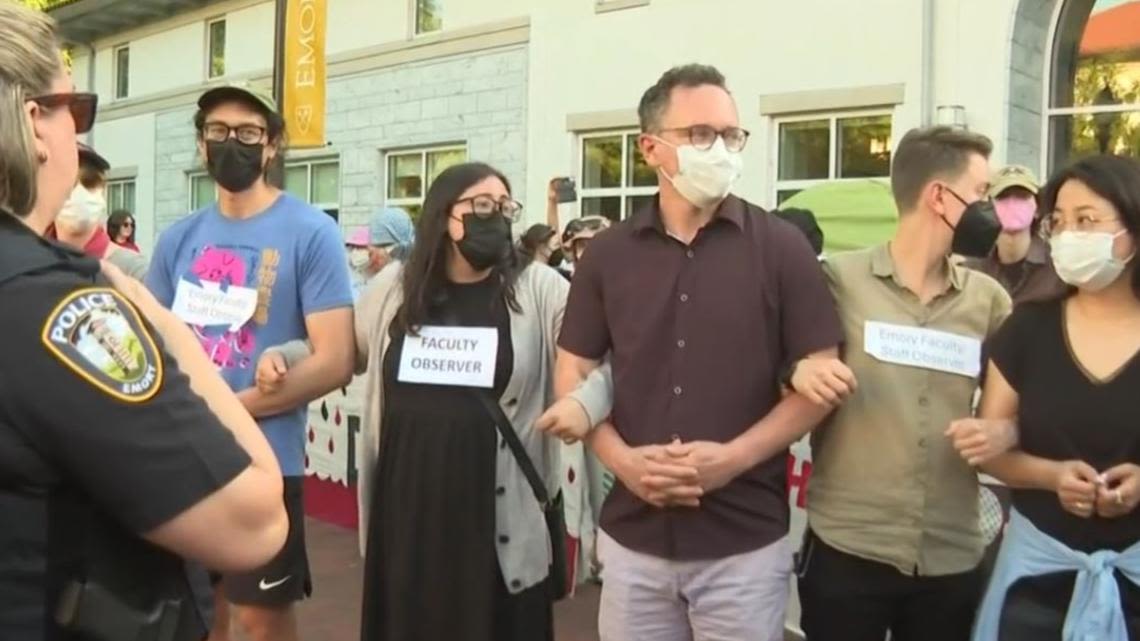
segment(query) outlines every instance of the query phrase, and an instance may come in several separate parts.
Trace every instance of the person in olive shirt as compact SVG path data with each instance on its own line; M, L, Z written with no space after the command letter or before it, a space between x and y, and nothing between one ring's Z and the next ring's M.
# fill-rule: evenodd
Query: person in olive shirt
M965 266L978 270L998 280L1011 296L1015 305L1023 302L1054 299L1065 294L1068 288L1058 276L1052 264L1049 245L1039 234L1042 216L1039 211L1037 197L1039 188L1035 177L1030 170L1022 166L1010 165L996 172L991 180L990 195L994 200L995 211L1002 225L1002 232L993 251L985 257L966 260Z
M555 390L559 396L570 392L611 354L615 400L611 419L587 437L593 449L619 480L602 509L599 557L604 569L599 624L601 641L700 639L781 640L791 567L785 473L787 447L822 420L828 411L797 394L780 397L779 378L785 364L808 355L835 357L842 333L815 254L797 228L729 193L741 170L741 151L748 139L722 75L712 67L692 65L672 69L644 94L640 106L640 151L659 176L660 191L653 203L594 239L576 269L560 338Z
M978 566L984 550L979 525L977 474L944 435L953 420L969 415L982 361L981 346L1010 312L1010 297L992 277L955 265L950 255L983 256L989 253L1001 228L987 196L991 141L977 134L940 127L906 133L893 157L891 184L901 217L893 240L871 248L827 257L825 267L845 331L845 359L804 359L795 364L790 378L793 389L837 411L813 434L813 471L807 499L808 529L797 567L804 632L813 641L882 641L889 630L894 641L965 641L982 588ZM1012 431L993 425L995 432L961 436L993 441L1011 437Z

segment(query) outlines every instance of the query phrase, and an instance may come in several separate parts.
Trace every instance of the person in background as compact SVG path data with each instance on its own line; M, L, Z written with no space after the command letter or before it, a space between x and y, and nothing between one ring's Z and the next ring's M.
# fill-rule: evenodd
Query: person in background
M807 493L808 525L797 563L802 629L811 641L882 641L888 633L896 641L966 641L983 582L978 568L984 548L979 525L978 473L960 458L944 433L953 421L969 414L982 364L981 344L996 331L1010 311L1010 297L992 277L955 265L950 255L985 256L991 251L1001 228L987 196L992 143L985 136L944 127L910 130L901 139L892 157L891 190L900 215L893 239L867 249L830 255L823 264L845 328L844 360L808 358L796 361L784 377L795 391L834 411L812 437L813 470ZM985 437L1012 439L1009 430Z
M659 192L654 203L595 239L579 257L560 339L555 392L564 396L599 367L611 350L615 400L612 418L584 437L618 479L603 508L598 555L604 568L599 627L602 641L700 639L782 640L791 566L785 476L787 448L829 413L799 394L778 397L779 374L787 362L807 356L837 356L842 331L816 257L796 228L731 194L742 169L741 153L748 139L722 73L706 65L688 65L667 70L644 94L639 105L640 151L658 176Z
M774 211L773 214L790 223L802 232L819 259L823 261L824 235L813 212L809 210L800 208L789 208Z
M82 251L92 258L105 259L133 278L143 279L147 270L147 261L139 254L123 248L113 243L104 226L106 218L106 172L110 165L93 149L79 142L79 174L78 181L46 236Z
M570 263L571 272L580 259L589 243L599 234L611 227L613 221L603 216L586 216L572 220L566 225L562 238L562 248L567 259Z
M527 263L534 261L547 265L555 269L566 278L570 278L569 272L562 269L565 260L560 241L556 230L545 224L539 223L533 225L525 231L518 241L517 248L521 259Z
M380 270L372 271L373 255L370 238L370 230L368 226L357 226L347 230L345 236L345 246L351 278L354 300L358 299L362 291L369 281Z
M1014 449L980 464L982 469L1013 488L1013 509L988 590L977 617L974 641L1029 641L1064 638L1121 641L1140 638L1140 405L1135 400L1140 384L1140 272L1135 255L1140 244L1140 161L1126 157L1092 156L1061 170L1043 189L1041 198L1056 271L1072 292L1049 300L1020 304L989 345L989 362L979 419L960 421L960 428L973 430L983 423L1015 424L1019 438ZM977 464L980 454L964 443L960 447L963 457Z
M370 267L373 274L378 273L389 261L406 261L412 250L415 240L415 225L404 209L397 207L384 207L374 212L370 220L371 247L373 252L373 258Z
M969 259L963 265L982 272L996 279L1010 294L1015 305L1027 301L1053 299L1065 293L1067 286L1057 275L1051 260L1049 245L1040 235L1041 217L1038 206L1038 184L1031 170L1021 166L1010 165L996 172L991 180L990 194L1003 229L994 251L985 257Z
M321 211L268 183L265 172L283 152L285 125L273 99L241 84L210 88L200 96L194 122L198 150L218 188L218 201L177 221L160 235L146 282L156 297L194 330L203 348L270 440L284 476L284 495L291 523L288 541L278 556L260 569L223 575L219 584L213 640L228 639L228 600L237 606L238 620L252 641L297 641L294 603L311 594L311 576L305 544L303 504L304 432L307 403L350 382L353 367L352 294L341 234L334 221ZM314 351L276 391L268 394L255 385L255 366L266 347L307 337Z
M131 212L120 209L112 212L107 221L107 230L112 242L119 246L129 249L137 253L142 253L135 241L137 228L135 219Z

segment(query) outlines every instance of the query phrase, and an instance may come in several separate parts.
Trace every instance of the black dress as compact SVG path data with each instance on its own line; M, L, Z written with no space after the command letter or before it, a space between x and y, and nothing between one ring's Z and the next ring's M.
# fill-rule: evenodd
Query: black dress
M1020 304L991 341L989 346L994 363L1019 396L1020 448L1028 453L1055 461L1083 460L1101 472L1122 463L1140 463L1140 405L1136 401L1136 390L1140 389L1140 355L1134 355L1108 380L1096 381L1082 368L1069 348L1064 319L1064 300ZM1119 518L1079 518L1063 510L1054 492L1020 489L1012 491L1014 507L1039 529L1073 549L1089 553L1105 549L1121 551L1140 540L1140 509ZM1077 573L1065 572L1024 578L1011 586L1005 600L999 634L1001 641L1059 639ZM1140 589L1118 572L1116 576L1130 639L1140 639Z
M496 551L496 459L499 438L494 424L470 388L403 383L396 380L405 337L392 330L391 343L383 361L384 409L365 564L362 639L368 641L539 641L552 638L551 604L543 584L512 596L507 592L499 567ZM501 397L513 371L513 352L508 311L495 283L490 279L475 284L447 286L447 300L433 316L432 324L498 328L499 338L493 394Z

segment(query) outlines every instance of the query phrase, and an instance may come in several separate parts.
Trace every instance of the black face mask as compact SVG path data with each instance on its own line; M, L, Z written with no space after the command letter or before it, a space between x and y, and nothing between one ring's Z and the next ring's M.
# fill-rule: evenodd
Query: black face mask
M953 231L951 252L973 258L984 258L991 253L1002 230L1001 224L992 202L988 199L968 203L952 190L946 189L966 207L957 225L953 225L942 215L942 219Z
M262 160L264 145L244 145L234 138L223 142L207 142L207 168L210 175L218 185L227 191L236 193L247 191L263 174Z
M507 219L498 214L488 218L481 218L473 214L467 214L462 217L464 229L464 238L456 244L459 252L475 270L481 271L499 264L508 254L511 248L510 228Z
M565 256L563 250L559 249L554 251L551 255L548 260L548 265L555 268L559 267L563 264Z

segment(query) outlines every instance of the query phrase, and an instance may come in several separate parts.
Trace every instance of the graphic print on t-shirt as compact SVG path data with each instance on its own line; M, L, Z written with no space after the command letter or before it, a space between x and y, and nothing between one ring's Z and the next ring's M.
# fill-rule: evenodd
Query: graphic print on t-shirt
M210 359L221 369L247 369L253 365L257 346L253 325L265 325L268 321L272 287L276 281L280 258L279 250L269 248L259 249L238 245L207 245L194 252L189 271L179 279L172 308L175 314L190 325Z

